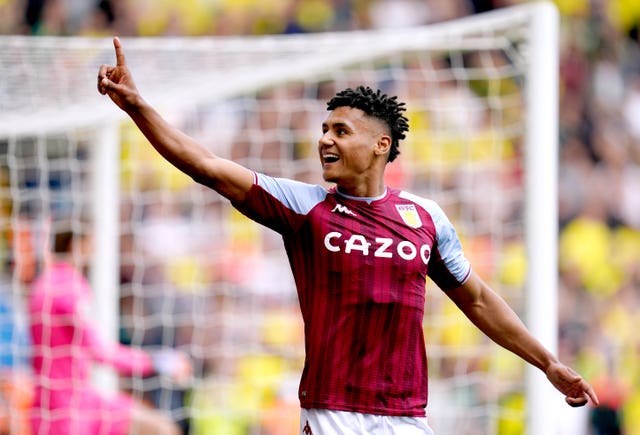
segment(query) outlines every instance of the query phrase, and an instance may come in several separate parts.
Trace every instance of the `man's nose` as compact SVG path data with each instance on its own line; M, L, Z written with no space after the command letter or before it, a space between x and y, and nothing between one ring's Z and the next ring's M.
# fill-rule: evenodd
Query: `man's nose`
M333 144L333 140L331 136L330 132L325 132L327 133L323 133L321 137L319 139L319 144L322 145L329 145Z

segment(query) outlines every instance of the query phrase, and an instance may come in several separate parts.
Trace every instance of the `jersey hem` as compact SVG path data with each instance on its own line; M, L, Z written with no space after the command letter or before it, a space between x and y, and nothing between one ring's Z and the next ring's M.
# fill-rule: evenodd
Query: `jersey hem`
M324 409L334 411L342 411L376 415L400 417L426 417L426 412L425 408L415 409L414 410L381 408L356 406L342 404L331 404L307 402L301 404L301 408L308 409Z

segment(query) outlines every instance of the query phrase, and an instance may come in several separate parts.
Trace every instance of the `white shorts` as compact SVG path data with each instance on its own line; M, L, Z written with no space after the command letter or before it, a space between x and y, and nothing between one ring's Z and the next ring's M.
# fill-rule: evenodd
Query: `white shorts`
M363 435L367 434L380 435L434 435L433 430L429 427L426 417L388 416L321 409L309 409L301 408L300 435Z

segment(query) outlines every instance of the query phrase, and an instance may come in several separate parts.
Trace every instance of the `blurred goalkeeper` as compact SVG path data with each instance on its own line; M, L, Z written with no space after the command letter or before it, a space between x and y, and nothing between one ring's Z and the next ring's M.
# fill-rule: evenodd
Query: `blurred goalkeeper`
M473 272L462 251L456 232L442 210L432 201L384 185L385 166L399 155L399 143L408 129L404 103L369 88L345 89L328 102L329 115L323 123L317 150L324 179L336 185L331 189L257 173L228 160L218 157L169 124L140 96L127 65L120 40L114 37L116 66L101 65L98 75L98 89L129 115L158 152L165 158L196 181L217 191L248 217L282 235L297 288L299 302L305 326L305 362L299 388L301 408L300 434L384 433L431 434L424 411L427 404L427 361L422 327L425 299L425 282L428 275L482 332L499 344L543 371L572 407L599 402L592 388L583 378L545 349L528 331L510 307Z
M32 434L63 435L111 435L138 434L171 435L180 433L178 426L160 411L141 404L124 393L108 396L96 390L91 384L91 368L95 361L115 368L119 373L143 375L162 374L170 377L177 382L185 382L191 377L192 367L189 358L172 349L149 353L101 338L93 324L90 312L91 290L88 282L82 273L82 262L91 248L91 238L69 230L56 232L53 241L53 257L43 272L34 282L29 298L30 331L33 348L32 362L36 391L31 417Z

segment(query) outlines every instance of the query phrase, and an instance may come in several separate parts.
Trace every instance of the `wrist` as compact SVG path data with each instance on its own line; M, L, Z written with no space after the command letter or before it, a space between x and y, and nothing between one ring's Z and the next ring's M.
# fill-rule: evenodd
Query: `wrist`
M547 373L550 368L560 363L560 362L556 356L547 351L546 350L543 356L543 357L539 363L540 364L535 364L545 373Z
M140 94L136 92L134 95L129 96L126 100L125 107L124 105L123 109L129 116L134 116L144 111L149 106Z

